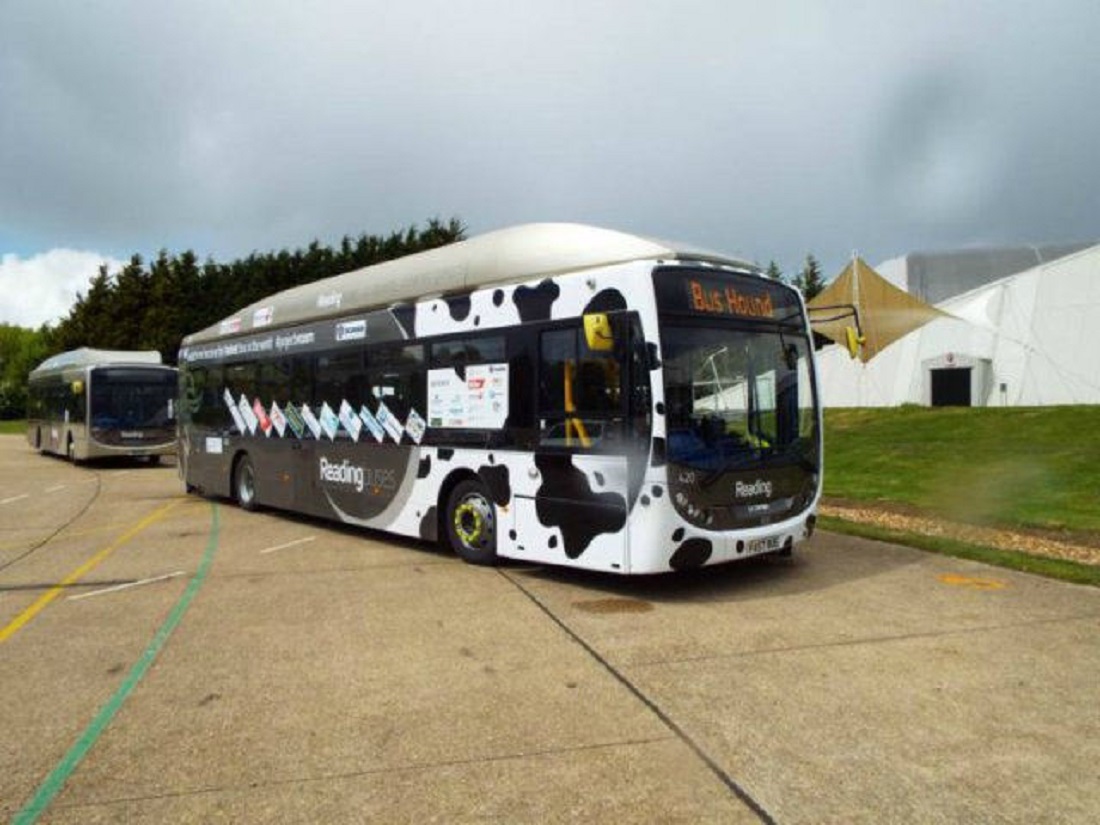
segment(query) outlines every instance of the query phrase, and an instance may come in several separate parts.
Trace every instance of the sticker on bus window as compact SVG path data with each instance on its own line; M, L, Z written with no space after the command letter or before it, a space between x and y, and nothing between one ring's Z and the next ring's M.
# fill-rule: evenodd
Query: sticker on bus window
M239 410L230 390L226 388L223 393L223 399L236 427L241 434L245 434L247 428L243 418L241 416Z
M426 424L423 418L419 415L415 409L411 409L406 421L405 430L416 443L420 444L426 429Z
M330 441L334 440L339 427L339 419L327 402L323 402L320 412L320 425L325 434L329 437Z
M242 393L238 403L238 409L242 418L244 421L250 434L254 434L257 428L259 421L246 396Z
M266 412L262 403L258 397L253 402L252 409L256 416L259 424L259 428L264 432L265 436L270 437L271 431L273 427L271 420Z
M315 439L320 439L321 429L320 423L310 408L307 404L301 404L300 413L306 425L313 435Z
M359 412L359 417L378 443L383 443L385 436L385 431L371 412L368 407L364 403Z
M305 431L305 425L302 417L298 410L292 402L288 402L284 412L286 417L287 423L297 438L301 439L304 435Z
M362 423L354 410L345 399L341 403L338 416L341 423L353 440L357 442L362 428Z
M269 414L270 419L279 437L283 437L287 426L287 421L276 401L273 400Z
M359 340L364 340L367 336L367 321L365 318L352 321L347 321L336 324L335 331L335 341L340 342Z
M467 409L469 420L469 426L477 428L498 429L503 427L508 415L509 364L485 364L467 367L466 373L467 393Z
M377 420L396 443L400 443L404 428L400 421L393 415L384 402L380 402L376 415Z

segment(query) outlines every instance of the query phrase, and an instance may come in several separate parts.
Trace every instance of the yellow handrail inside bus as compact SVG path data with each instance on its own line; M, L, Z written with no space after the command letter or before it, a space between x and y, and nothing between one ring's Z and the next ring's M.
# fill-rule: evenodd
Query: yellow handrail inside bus
M576 432L582 447L591 447L591 440L588 435L581 419L575 416L576 410L573 395L573 384L575 365L573 361L568 360L564 361L564 405L566 414L565 423L566 446L573 446L573 433Z

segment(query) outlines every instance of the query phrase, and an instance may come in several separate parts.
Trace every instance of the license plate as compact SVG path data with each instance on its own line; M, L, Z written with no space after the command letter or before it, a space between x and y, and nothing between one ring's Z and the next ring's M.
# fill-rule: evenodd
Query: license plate
M781 546L781 541L780 536L771 536L750 540L746 544L748 553L759 553L779 550Z

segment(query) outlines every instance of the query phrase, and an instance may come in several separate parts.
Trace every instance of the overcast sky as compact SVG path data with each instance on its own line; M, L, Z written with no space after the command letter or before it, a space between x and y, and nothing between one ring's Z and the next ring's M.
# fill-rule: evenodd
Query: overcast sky
M736 252L793 273L811 251L831 278L855 249L873 263L914 250L1100 238L1100 11L1095 0L952 2L743 2L739 0L376 2L100 2L3 0L0 4L0 322L36 324L61 316L102 262L187 249L218 260L365 233L384 233L435 217L460 217L472 234L528 221L578 221Z

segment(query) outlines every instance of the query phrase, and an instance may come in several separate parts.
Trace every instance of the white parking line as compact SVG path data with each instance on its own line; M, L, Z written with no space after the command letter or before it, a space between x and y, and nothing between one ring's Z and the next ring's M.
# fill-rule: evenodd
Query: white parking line
M0 500L0 505L4 505L16 502L30 497L30 494L23 494L16 496L7 498Z
M317 536L309 536L306 537L259 551L260 554L266 554L298 545L314 541Z
M122 584L73 596L68 597L68 600L79 600L108 593L116 592L138 586L167 580L184 575L184 571L177 571L172 573L164 575Z
M48 494L60 491L66 488L67 485L63 484L46 489L44 492Z

